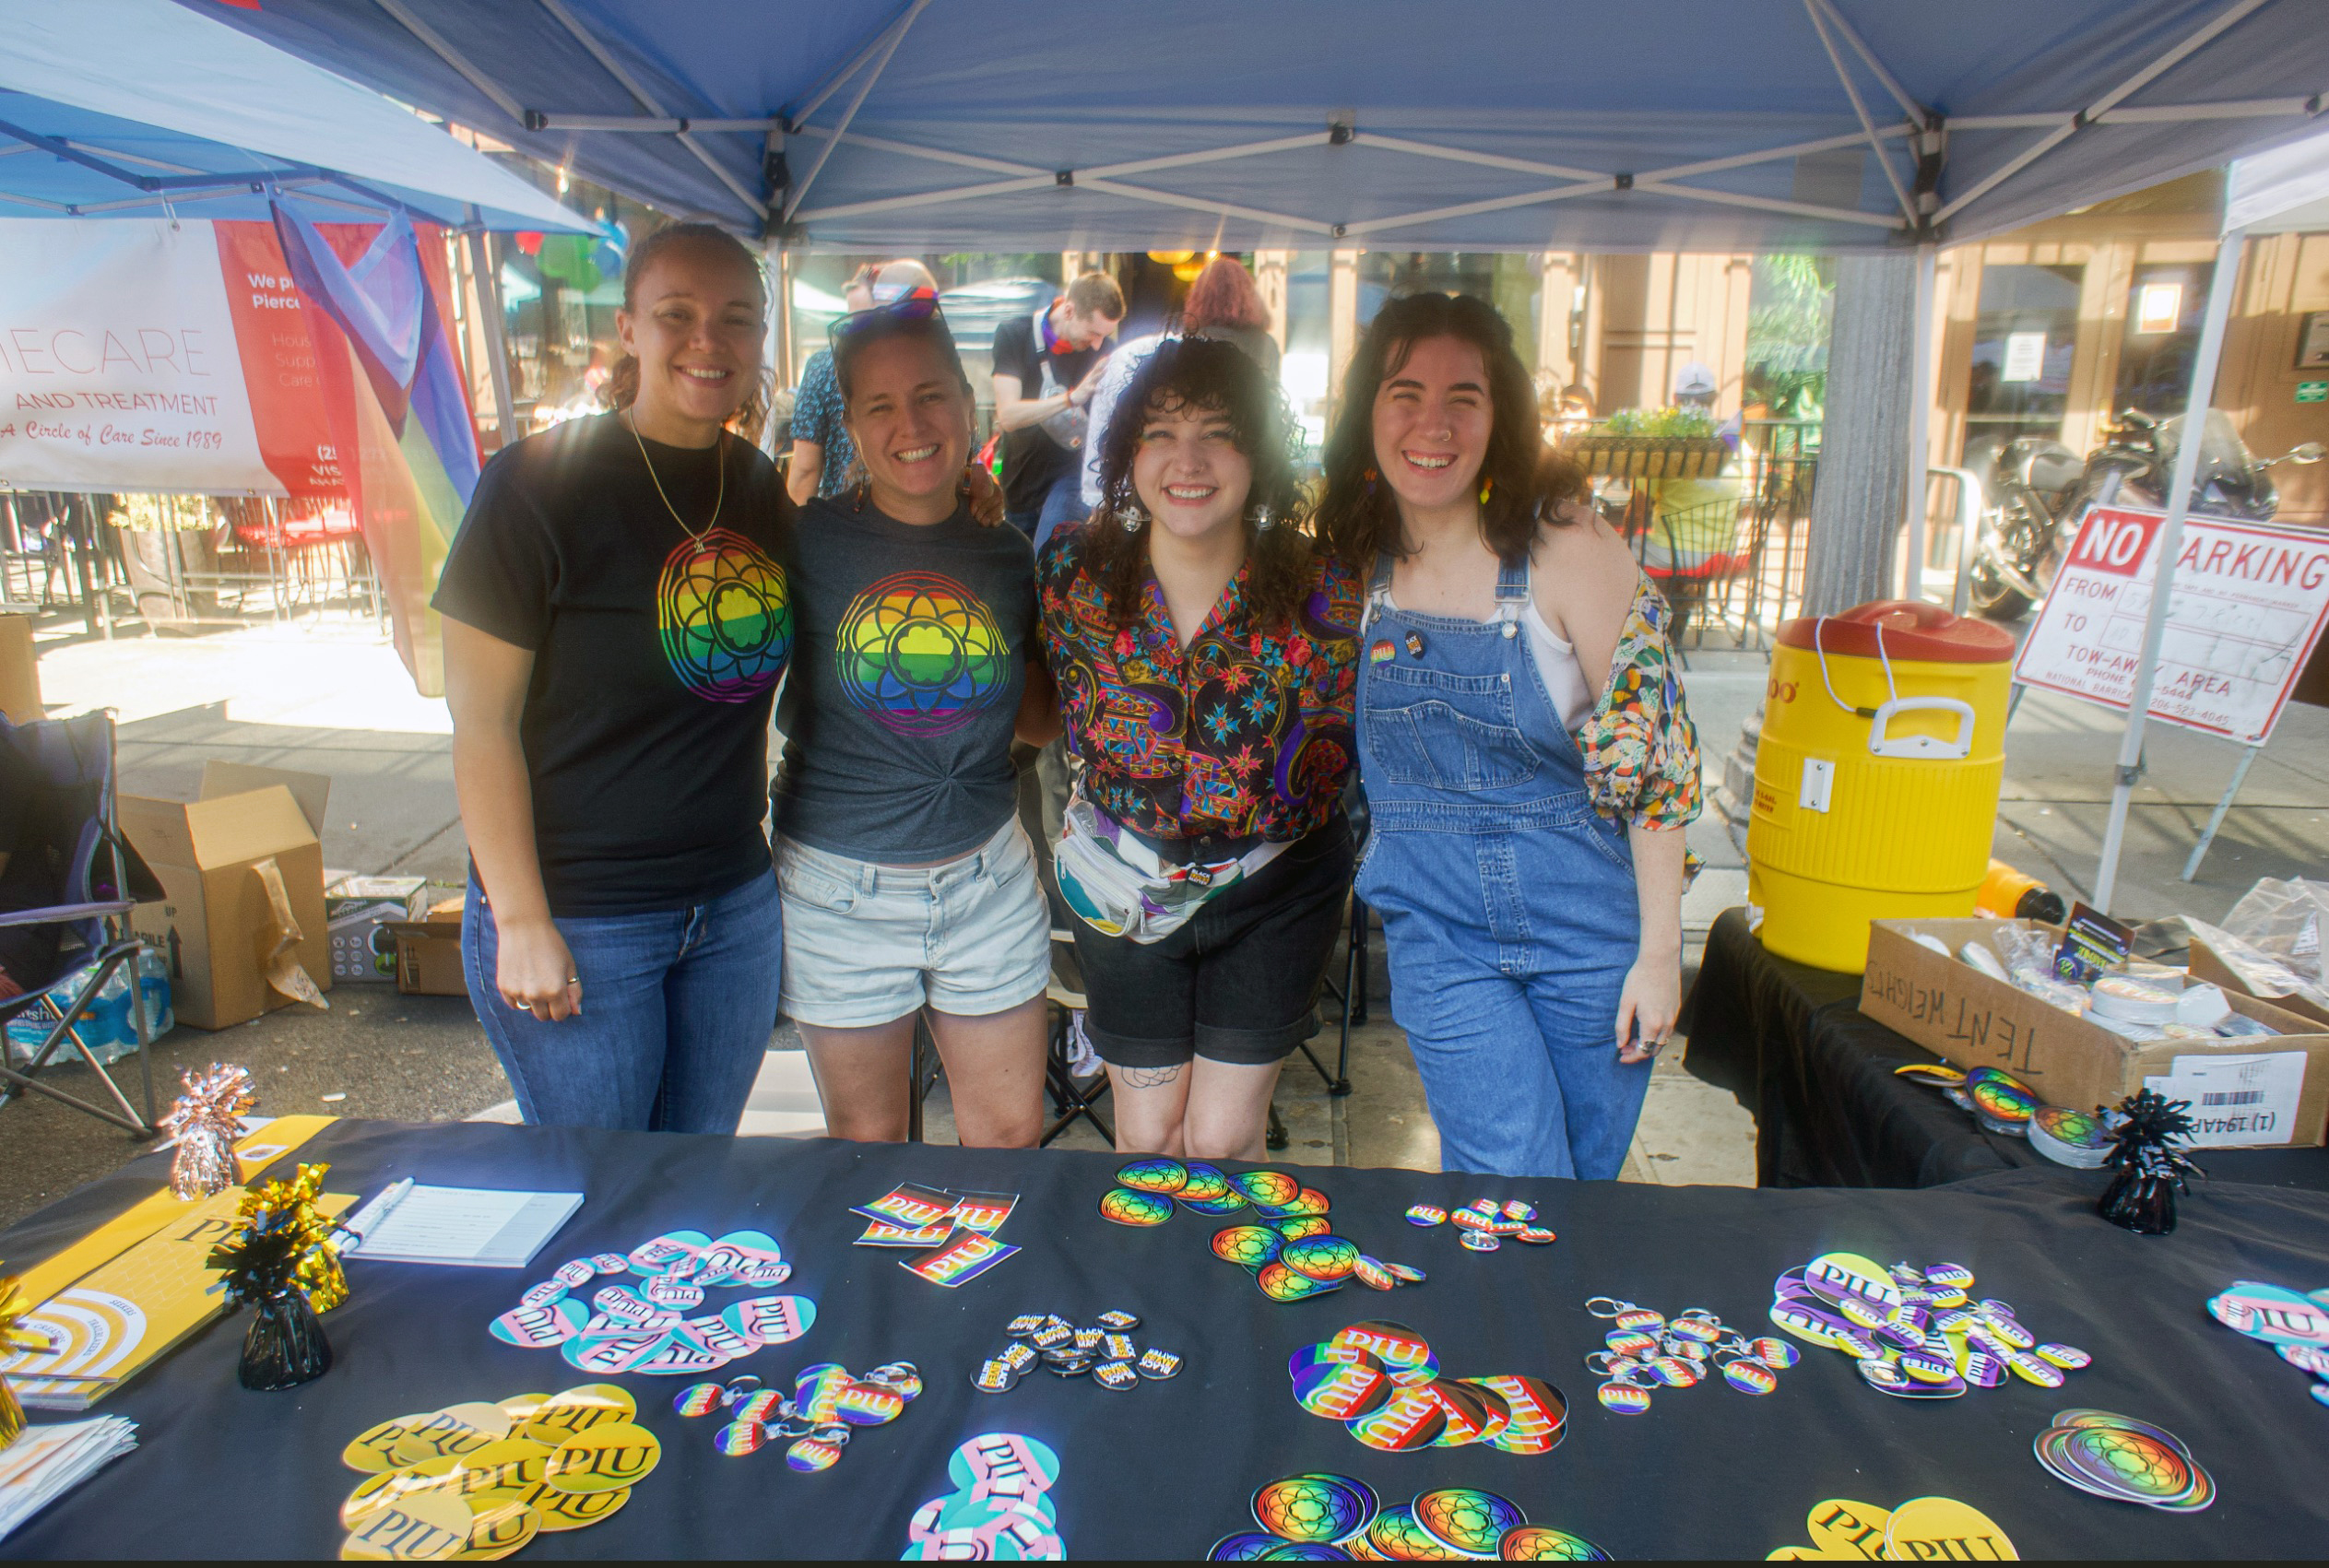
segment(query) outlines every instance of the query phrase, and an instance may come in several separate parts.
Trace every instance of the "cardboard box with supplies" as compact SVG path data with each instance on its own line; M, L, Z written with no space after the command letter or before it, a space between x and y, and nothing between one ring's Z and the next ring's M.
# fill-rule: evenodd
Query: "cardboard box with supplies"
M465 996L467 991L460 943L465 892L432 904L424 921L393 923L386 927L396 937L397 989L407 995Z
M2204 936L2194 934L2191 949L2190 969L2193 977L2220 985L2227 993L2255 997L2265 1004L2304 1017L2323 1030L2329 1030L2329 1010L2301 994L2276 997L2259 996Z
M163 899L136 907L133 924L160 943L170 961L173 1010L179 1022L207 1030L226 1028L301 999L322 1008L331 979L320 837L330 781L325 776L212 761L206 765L200 797L189 802L123 795L119 803L123 829L163 884Z
M2316 1022L2225 987L2225 999L2234 1011L2276 1032L2244 1039L2132 1039L1913 939L1926 934L1958 954L1968 942L1980 943L2004 963L1994 935L2015 926L2056 935L2028 921L1939 920L1874 922L1860 1011L1962 1067L1995 1066L2024 1080L2048 1103L2083 1110L2113 1105L2146 1086L2191 1102L2200 1147L2314 1147L2323 1145L2329 1118L2329 1032Z
M428 895L426 879L419 877L372 877L350 874L332 881L325 890L325 911L330 937L332 974L336 983L394 983L396 978L396 948L393 924L424 920L427 912Z

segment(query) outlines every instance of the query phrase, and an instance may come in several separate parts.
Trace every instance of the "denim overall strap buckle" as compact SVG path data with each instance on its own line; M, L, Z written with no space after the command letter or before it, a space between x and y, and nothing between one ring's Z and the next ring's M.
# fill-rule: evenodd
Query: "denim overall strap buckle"
M1496 592L1496 620L1504 638L1510 639L1517 637L1519 620L1529 602L1531 577L1529 565L1525 559L1518 564L1507 561L1500 562Z

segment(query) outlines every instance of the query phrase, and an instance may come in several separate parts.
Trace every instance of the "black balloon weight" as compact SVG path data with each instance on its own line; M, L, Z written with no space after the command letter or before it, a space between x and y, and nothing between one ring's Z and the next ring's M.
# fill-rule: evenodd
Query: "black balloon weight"
M282 1391L301 1385L329 1371L334 1358L322 1323L304 1295L295 1287L261 1299L247 1330L239 1370L240 1382L248 1389L265 1392Z

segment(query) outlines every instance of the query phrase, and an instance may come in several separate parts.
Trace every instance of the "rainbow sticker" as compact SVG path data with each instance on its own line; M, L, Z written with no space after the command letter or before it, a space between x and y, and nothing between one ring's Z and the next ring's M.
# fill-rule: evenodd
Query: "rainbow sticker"
M1256 1491L1250 1507L1259 1526L1287 1541L1325 1543L1342 1539L1368 1524L1367 1499L1352 1487L1322 1475L1304 1475L1271 1482Z
M793 618L784 570L750 540L731 530L715 528L676 548L666 560L656 585L656 613L662 648L674 676L694 694L710 701L745 702L772 688L784 672L793 642Z
M1311 1415L1345 1422L1367 1414L1388 1402L1395 1387L1377 1364L1353 1364L1323 1362L1307 1369L1293 1380L1295 1401Z
M1293 1203L1301 1195L1301 1185L1294 1177L1276 1171L1262 1170L1237 1173L1231 1178L1233 1185L1257 1206L1282 1207Z
M1441 1542L1471 1556L1495 1552L1505 1531L1527 1522L1519 1506L1494 1493L1471 1488L1451 1488L1424 1493L1413 1501L1413 1517L1425 1531Z
M1410 1223L1423 1227L1436 1226L1447 1221L1448 1218L1448 1210L1436 1206L1422 1203L1408 1208L1404 1216Z
M1330 1233L1332 1222L1321 1216L1300 1217L1271 1220L1266 1222L1270 1228L1290 1242Z
M1098 1206L1101 1216L1114 1222L1132 1226L1151 1226L1163 1223L1171 1217L1173 1207L1172 1199L1160 1194L1117 1187L1103 1195Z
M1284 1239L1275 1231L1261 1225L1235 1225L1217 1232L1211 1244L1215 1255L1224 1260L1247 1267L1259 1268L1277 1258L1285 1244Z
M1566 1409L1565 1397L1556 1389L1538 1378L1514 1374L1500 1374L1468 1380L1502 1397L1510 1411L1508 1425L1484 1440L1502 1451L1519 1454L1543 1454L1558 1445L1565 1432Z
M1506 1561L1555 1561L1602 1562L1612 1561L1609 1553L1581 1538L1550 1527L1526 1524L1507 1533L1498 1544L1498 1555Z
M1184 1203L1219 1200L1233 1195L1235 1190L1227 1175L1214 1166L1192 1162L1186 1167L1184 1184L1174 1195ZM1241 1207L1247 1201L1240 1195L1236 1195L1237 1205Z
M725 1402L725 1388L720 1385L707 1382L692 1385L680 1391L674 1398L674 1409L680 1416L692 1418L707 1415L721 1408Z
M714 1436L714 1447L723 1456L742 1457L756 1452L768 1442L768 1434L764 1426L757 1421L739 1420L722 1428Z
M1278 1256L1291 1271L1319 1280L1333 1281L1347 1279L1354 1270L1360 1255L1356 1244L1344 1237L1324 1234L1286 1243Z
M1364 1444L1386 1452L1410 1451L1431 1445L1446 1428L1448 1422L1447 1407L1426 1385L1401 1388L1374 1411L1347 1422L1347 1430Z
M1365 1541L1380 1556L1393 1560L1425 1561L1442 1558L1448 1550L1432 1538L1415 1520L1413 1505L1403 1503L1380 1509L1367 1528Z
M1283 1303L1298 1300L1342 1288L1342 1282L1321 1280L1290 1270L1281 1260L1264 1264L1256 1277L1257 1284L1263 1293L1273 1301Z
M1189 1170L1179 1161L1162 1157L1131 1161L1119 1168L1115 1178L1121 1186L1142 1192L1166 1194L1178 1194L1189 1180Z
M1011 651L988 607L962 584L935 572L904 572L883 578L857 595L838 621L835 639L836 670L842 689L852 702L900 734L928 737L951 733L991 702L1009 681Z

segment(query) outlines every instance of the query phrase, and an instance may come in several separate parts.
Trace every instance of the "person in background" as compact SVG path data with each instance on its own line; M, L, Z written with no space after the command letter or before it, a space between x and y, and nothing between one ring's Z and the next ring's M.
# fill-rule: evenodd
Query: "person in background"
M726 1134L735 1130L776 1021L782 936L779 899L762 825L769 706L794 642L793 607L785 566L793 511L774 465L752 442L765 408L762 356L768 297L756 256L711 224L668 225L631 249L617 325L624 351L607 384L612 412L570 421L500 451L484 468L432 602L442 615L455 780L472 861L461 938L469 996L528 1124Z
M1394 1013L1416 1058L1448 1169L1524 1176L1614 1178L1638 1117L1652 1062L1678 1012L1685 824L1697 813L1699 760L1665 637L1666 608L1614 534L1582 504L1583 477L1543 445L1534 395L1507 324L1488 303L1469 296L1422 294L1389 301L1363 335L1328 451L1322 514L1337 554L1371 576L1360 639L1359 754L1373 823L1355 890L1384 917Z
M1039 548L1060 521L1077 514L1082 501L1079 459L1088 428L1087 405L1097 385L1092 375L1126 310L1122 293L1112 277L1091 272L1073 279L1064 293L1027 319L1005 322L995 330L992 352L995 425L1004 435L1001 475L1009 521Z
M771 793L779 836L776 861L786 920L782 1002L802 1031L832 1136L865 1141L902 1141L909 1129L908 1064L917 1018L926 1015L946 1071L960 1142L992 1147L1032 1147L1040 1132L1050 931L1031 844L1017 820L1013 734L1039 745L1058 732L1050 683L1036 655L1033 551L1017 530L980 526L958 494L975 414L973 394L933 292L922 291L834 324L833 367L863 477L844 497L810 502L798 535L799 645L780 719L787 745Z
M1103 442L1097 436L1106 429L1119 397L1158 345L1175 336L1207 336L1230 342L1244 351L1261 368L1266 384L1277 385L1282 351L1271 332L1268 309L1249 271L1233 256L1221 255L1209 262L1192 284L1176 325L1119 345L1103 364L1087 412L1094 439L1085 442L1082 465L1081 514L1088 515L1105 499L1101 475Z
M1345 911L1354 851L1338 799L1350 771L1359 583L1307 533L1296 466L1300 436L1272 378L1232 343L1193 336L1164 342L1145 358L1100 437L1105 502L1088 520L1063 525L1041 557L1043 627L1069 743L1084 768L1054 861L1064 898L1079 917L1073 931L1088 1001L1084 1030L1110 1073L1119 1151L1259 1161L1282 1060L1316 1031L1315 999Z
M835 497L845 491L856 454L846 429L829 348L820 348L805 364L794 404L791 454L786 477L788 492L798 506L816 496ZM878 302L891 303L918 289L936 290L935 277L918 262L908 258L860 267L845 287L843 297L851 312L862 312Z

